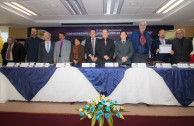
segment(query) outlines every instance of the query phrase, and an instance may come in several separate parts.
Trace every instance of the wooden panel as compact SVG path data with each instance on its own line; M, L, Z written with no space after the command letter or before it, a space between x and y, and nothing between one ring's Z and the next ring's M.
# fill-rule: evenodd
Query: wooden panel
M28 30L27 32L28 28L11 28L10 26L9 31L9 36L12 36L16 38L17 39L23 39L27 38L27 36Z

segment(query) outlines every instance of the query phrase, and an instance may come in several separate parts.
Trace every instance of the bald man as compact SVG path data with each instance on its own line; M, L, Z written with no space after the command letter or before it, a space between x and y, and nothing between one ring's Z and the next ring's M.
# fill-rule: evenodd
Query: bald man
M172 48L173 52L171 57L170 58L170 62L173 64L183 62L190 62L190 53L191 53L193 49L192 42L190 39L184 37L184 31L182 29L178 29L177 31L176 29L176 38L171 41L172 45Z

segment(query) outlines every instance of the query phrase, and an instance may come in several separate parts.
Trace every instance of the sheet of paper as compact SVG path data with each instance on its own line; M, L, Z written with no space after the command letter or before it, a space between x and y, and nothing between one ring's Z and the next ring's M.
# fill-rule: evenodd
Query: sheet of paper
M170 53L172 49L172 44L167 44L165 45L159 45L160 52L158 53Z

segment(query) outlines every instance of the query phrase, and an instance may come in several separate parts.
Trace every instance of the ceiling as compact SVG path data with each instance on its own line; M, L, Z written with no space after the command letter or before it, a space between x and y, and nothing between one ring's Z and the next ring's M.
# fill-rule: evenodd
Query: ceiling
M87 24L94 23L124 23L133 22L133 25L137 25L139 21L144 20L148 22L148 25L164 25L187 26L194 26L194 0L186 0L180 5L171 11L165 14L158 14L152 13L157 9L167 0L124 0L123 6L122 6L120 14L112 15L103 15L103 0L82 0L82 1L88 15L72 15L61 2L60 0L0 0L0 4L4 4L1 2L18 2L30 9L38 14L38 16L29 17L29 16L22 17L15 14L5 9L0 7L0 25L4 25L14 27L39 27L37 26L46 27L60 27L62 23L89 23Z

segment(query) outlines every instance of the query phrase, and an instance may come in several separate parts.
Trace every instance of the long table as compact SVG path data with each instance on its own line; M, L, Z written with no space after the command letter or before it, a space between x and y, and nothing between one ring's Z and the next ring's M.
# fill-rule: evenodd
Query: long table
M194 89L194 69L180 69L176 68L168 69L146 68L131 68L127 67L111 68L100 67L92 68L73 67L57 68L53 67L47 68L12 68L2 67L0 70L0 103L4 103L9 100L30 101L55 102L84 102L88 101L93 98L97 97L98 91L100 91L107 96L112 99L117 100L119 104L131 103L134 104L141 103L145 103L153 105L173 105L194 106L194 95L193 97Z

